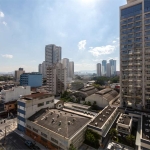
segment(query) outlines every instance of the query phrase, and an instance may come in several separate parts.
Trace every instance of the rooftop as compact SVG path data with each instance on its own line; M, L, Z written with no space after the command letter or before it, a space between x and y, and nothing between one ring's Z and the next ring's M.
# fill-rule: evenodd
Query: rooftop
M29 95L22 96L22 99L29 100L39 98L45 98L53 96L52 95L48 93L43 93L45 92L41 93L37 92L38 93L33 93Z
M96 92L96 94L98 94L102 95L107 93L111 91L113 89L109 88L105 88L107 89L104 89L100 91Z
M118 94L118 92L114 90L110 89L106 89L99 91L94 94L93 94L88 97L94 98L95 97L100 98L101 97L109 102L112 100L115 100L113 99L117 98ZM104 90L105 90L105 91L104 92ZM102 95L102 93L103 93L103 94Z
M142 118L143 119L142 122L142 138L150 141L150 115L143 115Z
M117 123L122 124L129 125L130 123L131 117L126 114L120 114L119 119L118 117Z
M90 124L91 125L95 126L99 128L101 128L112 114L116 108L113 108L109 106L107 106L107 107L103 109L100 113Z
M83 116L68 112L68 111L53 109L43 109L36 113L27 120L29 120L41 126L59 134L67 138L69 138L75 134L80 128L87 124L90 120L90 118L88 117Z

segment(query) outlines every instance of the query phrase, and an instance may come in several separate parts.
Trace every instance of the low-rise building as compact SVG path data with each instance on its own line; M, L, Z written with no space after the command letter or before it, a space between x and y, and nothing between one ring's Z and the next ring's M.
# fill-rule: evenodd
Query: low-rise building
M87 125L91 120L91 118L86 116L78 115L72 111L73 112L65 111L67 110L49 109L43 109L36 113L28 119L27 118L26 125L27 129L26 130L26 134L32 138L46 147L53 150L58 149L65 150L69 149L70 145L72 143L77 150L84 140L84 137L87 126Z
M118 92L112 89L108 88L105 89L100 91L99 91L85 98L86 103L87 102L91 102L92 105L95 101L97 103L95 104L101 108L107 107L106 106L111 104L113 101L117 100L119 95Z
M107 106L100 112L99 113L93 120L92 120L88 126L89 129L91 129L96 132L100 135L102 136L101 141L102 144L104 140L106 136L107 136L110 129L117 118L119 114L118 109L118 108Z
M38 72L33 72L31 73L24 73L20 75L20 85L23 86L25 86L38 87L42 86L43 79L42 78L42 74L41 74Z
M18 114L17 112L18 120L18 129L22 131L25 131L26 123L26 119L28 118L43 108L54 108L54 96L50 95L52 94L44 93L34 93L32 94L21 97L20 96L20 100L19 98L17 102Z
M20 96L20 95L24 96L25 95L29 95L31 93L30 88L31 90L30 86L24 86L26 87L20 86L16 87L14 87L8 90L2 90L1 93L1 98L4 103L7 103L8 102L17 100Z
M129 135L127 134L131 134L132 124L132 117L131 117L126 114L120 114L120 116L117 121L117 126L116 127L117 131L121 133L125 134Z

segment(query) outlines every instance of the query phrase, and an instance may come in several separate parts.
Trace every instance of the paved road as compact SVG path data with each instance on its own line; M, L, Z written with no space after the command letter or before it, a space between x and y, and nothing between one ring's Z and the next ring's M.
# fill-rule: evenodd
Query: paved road
M25 139L18 135L17 133L14 132L10 133L10 134L6 136L6 143L3 147L7 150L29 150L29 149L24 143ZM0 140L0 143L3 143L4 142L4 138Z

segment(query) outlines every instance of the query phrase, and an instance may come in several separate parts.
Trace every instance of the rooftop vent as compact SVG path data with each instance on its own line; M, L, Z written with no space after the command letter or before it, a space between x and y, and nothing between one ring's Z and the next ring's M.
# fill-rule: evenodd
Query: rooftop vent
M51 116L53 113L54 112L51 112Z
M110 111L111 111L111 109L107 109Z
M99 124L96 122L95 125L96 126Z
M75 120L77 119L73 118L73 122L77 121Z
M70 123L72 122L68 121L68 125L72 124Z
M61 121L59 121L59 127L61 125Z
M101 121L101 118L98 119Z
M103 117L106 117L104 114Z
M48 117L46 115L45 119L46 121Z
M73 114L70 115L73 116Z
M106 112L106 114L109 114L109 112Z
M59 114L58 113L57 118L59 118Z
M62 128L58 128L58 133L61 129Z

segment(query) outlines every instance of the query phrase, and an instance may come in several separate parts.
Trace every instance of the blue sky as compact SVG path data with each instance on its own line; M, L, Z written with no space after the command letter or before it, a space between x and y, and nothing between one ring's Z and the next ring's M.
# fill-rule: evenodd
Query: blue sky
M20 67L24 67L25 71L29 72L38 70L38 64L44 61L45 55L45 45L50 44L55 44L62 47L62 58L68 58L75 63L75 71L86 70L96 70L96 64L100 62L104 59L108 60L112 58L117 60L117 71L119 68L119 6L126 4L126 0L0 0L0 72L8 72L16 70Z

